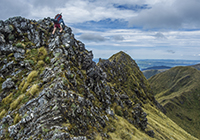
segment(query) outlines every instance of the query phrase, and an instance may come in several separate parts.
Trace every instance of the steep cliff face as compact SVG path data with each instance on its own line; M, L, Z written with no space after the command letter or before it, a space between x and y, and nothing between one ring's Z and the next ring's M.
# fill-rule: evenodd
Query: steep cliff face
M170 131L159 133L158 123L167 130L171 128L171 122L169 128L160 122L164 120L170 122L167 117L155 108L164 110L155 99L149 89L148 83L136 64L129 56L122 52L113 56L108 60L102 61L97 65L92 61L93 57L92 52L85 49L85 45L81 42L75 39L71 29L67 26L61 35L57 35L53 38L49 38L53 27L50 18L46 18L38 21L31 20L20 17L15 17L4 21L0 21L0 100L0 139L50 139L54 140L59 139L68 140L105 139L140 139L142 138L153 139L152 137L159 139L167 139L170 135L175 139L183 138L195 139L174 124L177 132ZM148 126L147 113L155 117L155 119L150 118L150 122L155 122L156 118L155 116L160 115L164 119L157 119L157 123L152 123Z

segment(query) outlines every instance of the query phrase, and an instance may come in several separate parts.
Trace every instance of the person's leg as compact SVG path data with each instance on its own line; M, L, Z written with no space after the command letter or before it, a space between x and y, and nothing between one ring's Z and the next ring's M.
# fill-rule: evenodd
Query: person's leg
M62 26L60 24L60 32L59 30L60 34L63 30Z
M56 29L55 25L52 33L54 36Z

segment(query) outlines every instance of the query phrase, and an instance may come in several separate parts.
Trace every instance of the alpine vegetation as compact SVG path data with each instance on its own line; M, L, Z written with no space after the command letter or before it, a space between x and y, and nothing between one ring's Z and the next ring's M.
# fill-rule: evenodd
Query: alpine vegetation
M196 139L181 128L165 116L166 111L155 99L148 82L133 59L123 52L119 52L107 60L101 60L97 65L93 60L93 55L92 51L88 51L83 43L75 38L70 27L65 26L62 32L56 31L53 37L51 35L54 25L50 18L45 18L39 21L31 20L20 17L14 17L4 21L0 21L0 139L11 140L39 140L43 139L48 140L96 140L107 140L156 139L173 139L177 140L184 139Z

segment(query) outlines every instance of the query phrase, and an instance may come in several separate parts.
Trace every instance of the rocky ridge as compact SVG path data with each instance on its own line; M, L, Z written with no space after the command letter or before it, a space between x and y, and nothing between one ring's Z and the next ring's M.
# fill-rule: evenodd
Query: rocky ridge
M161 105L155 99L152 94L148 84L145 78L135 62L128 56L125 53L121 52L108 60L101 60L98 65L92 60L93 56L92 52L87 50L82 42L75 39L70 27L66 27L61 35L56 34L55 38L49 38L54 25L48 17L38 21L31 20L20 17L14 17L4 21L0 21L0 102L0 120L0 139L49 139L53 140L60 139L78 140L95 139L99 134L102 139L111 139L109 134L116 131L112 120L117 120L119 116L125 119L147 135L154 137L154 131L146 129L148 125L147 115L142 108L144 104L148 103L156 107L165 112Z

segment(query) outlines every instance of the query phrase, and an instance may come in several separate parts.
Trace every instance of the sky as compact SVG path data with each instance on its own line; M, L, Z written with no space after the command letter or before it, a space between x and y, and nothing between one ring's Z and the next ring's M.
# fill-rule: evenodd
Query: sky
M79 40L85 44L86 49L92 50L95 58L108 58L119 51L123 51L130 55L134 59L173 59L196 60L200 60L200 0L0 0L0 20L5 20L11 17L20 16L30 19L40 20L46 17L54 18L57 13L62 13L65 24L72 29L76 39Z

